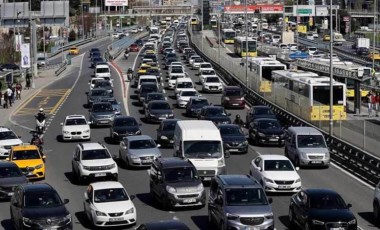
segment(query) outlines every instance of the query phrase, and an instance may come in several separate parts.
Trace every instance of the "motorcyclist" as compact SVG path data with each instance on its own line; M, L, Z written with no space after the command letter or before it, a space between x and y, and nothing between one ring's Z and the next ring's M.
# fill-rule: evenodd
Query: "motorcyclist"
M33 132L33 134L32 138L30 142L31 145L36 145L39 149L42 154L43 147L42 146L44 143L43 139L39 136L37 132Z
M244 126L245 124L245 123L241 118L239 114L237 114L234 121L233 120L233 124L236 124L240 126Z
M35 116L38 121L41 122L45 120L46 118L46 114L44 113L44 109L42 108L40 108L39 111L36 116Z
M133 70L130 66L127 71L127 75L129 80L133 79L132 78L133 72Z

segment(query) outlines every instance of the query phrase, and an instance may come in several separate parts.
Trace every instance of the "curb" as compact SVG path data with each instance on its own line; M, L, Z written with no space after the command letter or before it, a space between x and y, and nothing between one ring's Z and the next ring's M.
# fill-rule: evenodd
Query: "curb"
M115 61L110 61L110 63L116 70L118 72L122 82L123 88L123 97L125 98L127 97L126 92L126 86L124 76L121 69L118 65L113 62Z

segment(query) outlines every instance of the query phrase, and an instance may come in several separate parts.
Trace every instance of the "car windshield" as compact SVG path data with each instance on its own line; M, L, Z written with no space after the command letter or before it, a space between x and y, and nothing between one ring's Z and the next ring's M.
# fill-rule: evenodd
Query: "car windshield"
M298 143L298 147L301 148L326 148L326 145L324 139L322 135L298 135L297 137Z
M212 65L210 64L202 64L201 63L200 68L212 68Z
M208 105L208 103L207 99L194 99L196 100L192 100L192 105L204 105L204 106Z
M46 58L44 57L38 57L37 60L40 61L46 60Z
M92 90L91 92L91 96L107 96L108 94L106 90Z
M314 195L310 196L310 208L315 209L346 209L347 207L344 201L339 195L335 194L312 194Z
M127 194L123 188L106 188L108 189L103 189L95 190L94 193L94 201L95 203L112 202L125 201L129 200L129 198Z
M222 157L222 146L220 141L184 141L184 152L185 157L190 158L199 158L203 159L208 158L218 158Z
M165 100L165 98L163 94L148 94L147 96L147 100L149 101L154 100Z
M226 189L226 202L228 206L244 206L263 205L268 205L268 201L267 200L264 192L262 188L234 188L232 189Z
M158 89L156 85L152 85L148 86L142 86L141 89L141 93L144 94L144 93L157 92L158 90Z
M280 124L275 120L263 120L258 122L258 127L261 129L277 129L281 128Z
M65 124L66 126L77 125L87 125L87 123L85 119L81 118L76 118L74 119L67 119Z
M109 103L105 103L107 104L94 104L92 108L92 112L109 112L113 111L113 108L111 104Z
M0 178L6 178L15 177L19 177L23 175L20 169L16 166L11 166L9 167L0 167Z
M216 74L214 70L203 70L201 74L202 75L216 75Z
M270 108L255 108L254 110L254 114L257 115L273 115L273 113Z
M243 94L244 93L240 90L239 89L235 90L226 90L225 95L228 96L242 96Z
M12 160L26 160L39 159L41 158L39 153L38 150L16 150L18 151L13 151L12 158Z
M118 118L114 120L114 126L136 126L138 125L137 121L133 118Z
M236 126L227 126L223 127L224 126L220 127L220 132L222 136L241 136L243 135L244 137L244 134L241 129L240 127Z
M181 94L181 96L196 96L197 94L197 92L195 91L182 91Z
M224 109L225 108L221 108L215 107L217 108L208 108L206 114L209 116L225 116L227 115Z
M197 58L193 60L195 61L193 62L199 63L203 62L203 59L201 58Z
M106 149L94 149L92 150L83 150L82 153L82 160L92 160L105 159L112 158Z
M19 138L15 135L15 133L11 131L3 131L5 132L0 132L0 140L4 140L15 139Z
M96 71L98 73L109 73L109 71L110 73L109 68L97 68Z
M211 81L211 83L214 82L220 82L219 79L220 78L214 77L207 77L205 81L206 82L210 83Z
M184 72L182 67L180 68L172 68L171 73L183 73Z
M93 60L95 62L102 62L103 60L103 58L99 57L94 57Z
M169 104L167 103L152 103L150 107L150 109L157 110L167 110L171 109Z
M99 81L95 83L95 88L107 87L111 87L111 86L110 82L106 81Z
M165 131L174 131L177 121L171 121L169 122L164 122L163 125L162 130Z
M177 88L193 88L193 86L192 82L181 82L183 83L179 83L177 86Z
M198 179L197 173L195 168L191 167L180 167L176 168L169 168L162 170L164 171L164 175L165 181L169 183L180 182L186 182L193 181Z
M142 140L134 140L130 141L129 148L130 149L144 149L155 148L156 146L155 142L151 139L146 139Z
M61 206L62 202L57 192L53 191L33 191L31 192L27 192L26 191L24 200L25 204L25 208L45 208Z
M290 161L288 160L265 160L264 163L264 170L267 171L294 171L294 169Z

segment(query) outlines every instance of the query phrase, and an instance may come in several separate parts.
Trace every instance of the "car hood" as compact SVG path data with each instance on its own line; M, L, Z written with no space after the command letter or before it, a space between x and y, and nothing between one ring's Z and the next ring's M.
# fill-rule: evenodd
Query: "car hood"
M108 112L92 112L93 117L94 116L107 115L114 115L114 112L106 111Z
M22 144L22 141L19 139L10 139L6 140L1 140L0 142L0 146L5 146L14 145L18 145Z
M290 180L294 181L300 178L300 177L296 171L265 171L264 173L263 171L263 176L269 179L275 180L279 180L283 181L286 180Z
M197 186L202 183L200 180L195 180L191 181L186 181L180 182L166 183L167 185L175 188L177 192L181 193L190 192L196 192L197 190Z
M20 176L18 177L12 177L4 178L0 178L0 185L5 187L9 187L18 185L22 184L26 184L28 183L28 179L24 176Z
M237 215L241 217L251 217L257 215L269 214L272 213L272 210L269 204L268 205L264 205L242 206L226 206L225 208L225 212L227 212L231 214Z
M96 209L102 212L107 213L113 213L124 212L124 213L131 208L134 207L134 206L131 200L126 200L128 201L111 202L97 203L93 203Z
M119 133L133 132L137 132L139 129L139 127L138 126L123 126L119 127L115 127L114 126L113 131Z
M81 160L82 165L85 166L99 166L110 165L116 162L111 158L107 158L109 159L105 159L89 160Z
M204 82L204 85L211 86L220 86L223 84L219 82Z
M222 136L223 143L224 142L242 142L246 141L246 137L244 136Z
M274 115L264 114L260 115L256 114L251 116L251 121L255 120L253 119L264 118L270 118L277 119L276 116L277 115L272 114Z
M23 217L29 218L32 219L48 218L50 217L52 218L63 217L69 214L69 213L65 206L63 204L62 206L46 208L24 208L22 212Z
M280 128L277 129L277 128L273 129L258 129L258 131L263 133L267 135L280 135L284 134L284 131Z
M339 222L339 221L343 222L347 222L353 220L355 217L349 209L310 209L308 213L309 219L313 219L322 221L327 222Z
M215 121L216 123L216 121L220 122L225 121L229 121L229 122L231 121L229 117L227 116L207 116L206 115L205 120Z
M152 109L148 111L150 112L148 113L160 115L163 114L173 114L173 111L170 109Z
M143 156L161 156L161 153L159 149L157 148L149 148L147 149L129 149L129 151L130 155Z
M16 163L19 168L32 167L34 167L40 164L44 164L43 160L41 159L30 159L28 160L11 160L15 163Z
M65 126L63 127L63 131L70 131L68 132L79 130L88 130L90 129L89 125L75 125L71 126Z
M170 130L166 131L161 131L161 136L172 137L174 136L174 130Z
M202 159L194 158L188 158L192 164L196 167L197 170L202 170L206 168L207 169L212 168L214 169L218 167L218 162L217 158Z

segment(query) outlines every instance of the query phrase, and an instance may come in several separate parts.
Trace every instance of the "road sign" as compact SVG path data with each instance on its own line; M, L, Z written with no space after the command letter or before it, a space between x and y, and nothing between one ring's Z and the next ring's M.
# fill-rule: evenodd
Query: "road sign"
M305 52L297 51L298 52L294 52L289 55L289 58L294 59L304 59L308 58L309 54Z

